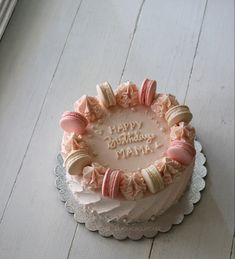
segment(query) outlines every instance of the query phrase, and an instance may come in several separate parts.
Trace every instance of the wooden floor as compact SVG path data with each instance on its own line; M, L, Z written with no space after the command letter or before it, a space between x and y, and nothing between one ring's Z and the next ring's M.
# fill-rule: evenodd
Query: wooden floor
M40 258L44 259L103 258L153 259L158 258L215 259L234 258L234 30L233 26L234 8L233 0L111 0L49 0L22 0L17 3L15 11L0 44L0 192L0 259L15 259ZM95 84L107 80L115 87L123 80L130 79L138 84L146 77L158 79L158 92L169 92L175 94L181 102L185 102L190 106L194 116L193 122L207 158L208 176L206 180L206 189L202 194L202 200L196 207L192 215L186 217L183 223L165 234L160 234L154 239L143 239L139 241L117 241L111 238L104 238L76 223L71 215L67 213L55 187L53 171L62 133L57 124L62 111L72 109L73 102L84 93L96 95Z

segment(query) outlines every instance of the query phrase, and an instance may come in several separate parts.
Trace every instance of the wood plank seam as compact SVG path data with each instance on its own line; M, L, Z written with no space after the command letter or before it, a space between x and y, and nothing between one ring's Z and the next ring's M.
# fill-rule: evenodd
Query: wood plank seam
M54 71L49 85L44 97L37 119L33 128L32 133L30 137L23 157L19 168L18 170L13 184L9 195L4 208L2 215L0 219L0 225L2 222L11 197L14 190L14 188L20 173L26 156L32 139L39 120L45 103L47 96L52 85L53 79L55 75L62 56L66 46L67 42L68 39L72 29L78 12L81 6L81 4L83 0L81 0L78 7L72 22L65 40L65 42L60 55Z
M69 259L71 252L71 251L75 237L77 232L78 227L78 223L79 224L81 223L76 222L76 225L72 240L71 241L71 242L68 252L66 259Z
M40 112L38 118L39 120L41 112L43 110L44 104L46 100L46 98L50 89L51 89L53 81L59 65L64 52L65 48L67 44L68 39L71 32L76 19L78 13L80 9L81 5L83 1L84 0L80 0L80 3L78 7L72 22L68 33L66 38L65 43L63 47L57 63L56 66L56 67L52 76L52 78L49 85L48 89L46 93L45 98L41 107ZM38 122L36 122L35 127L37 123Z
M232 259L234 246L235 236L235 229L234 232L232 240L231 248L230 255L230 259Z
M154 242L154 238L153 237L151 244L149 253L148 258L149 259L151 258L152 251Z
M67 44L68 39L71 32L76 19L78 13L80 9L81 5L83 1L84 0L80 0L80 3L78 7L72 22L68 33L66 38L65 43L62 50L57 63L56 67L52 76L52 78L48 88L48 91L46 92L45 99L42 105L40 112L43 108L46 98L46 95L47 97L49 91L51 88L53 80L58 69L58 67L60 63L60 61L63 55L65 48ZM40 113L39 115L38 120L40 117Z
M144 4L146 0L143 0L140 6L140 7L136 20L134 28L132 35L132 36L128 50L126 58L124 64L121 75L119 82L119 84L121 83L125 70L126 66L129 56L130 52L133 42L135 35L138 25L139 21L142 11Z
M192 75L194 67L194 63L196 58L199 44L201 36L201 34L204 22L206 12L207 8L208 0L206 0L205 6L203 14L202 21L201 23L199 32L197 41L195 50L193 59L191 68L188 81L186 90L184 98L184 103L185 103L188 92L190 85Z
M205 6L204 9L201 23L197 41L194 54L191 68L188 81L185 95L184 99L184 103L185 103L186 97L188 92L190 81L192 75L194 64L195 59L197 54L197 51L200 39L202 28L203 28L204 20L206 12L208 0L206 0ZM148 259L150 259L152 254L152 251L155 240L156 237L154 237L152 241L152 242L149 255Z

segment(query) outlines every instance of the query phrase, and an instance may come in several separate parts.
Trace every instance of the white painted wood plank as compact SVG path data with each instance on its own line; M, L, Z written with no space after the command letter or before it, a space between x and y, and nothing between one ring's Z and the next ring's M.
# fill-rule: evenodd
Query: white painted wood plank
M3 5L6 0L0 0L0 7L1 9Z
M84 93L95 95L95 84L100 81L107 80L114 84L118 82L123 68L135 23L142 1L115 1L103 0L98 2L89 0L83 2L67 43L65 50L45 103L18 178L0 228L0 258L65 258L77 223L67 213L58 199L58 195L54 185L53 169L55 165L55 158L58 151L62 133L58 126L60 114L67 109L71 109L74 101ZM84 229L84 239L74 243L70 254L82 259L80 252L80 243L91 244L94 250L98 249L96 240L90 241L91 235L97 235ZM100 252L101 258L111 254L117 242L116 240L97 237L106 246L106 250ZM151 240L146 240L136 244L141 255L146 257L151 244ZM130 251L130 246L120 243L119 256L125 258L125 254L136 255L134 249Z
M123 241L114 240L113 238L107 238L101 237L98 233L94 233L86 230L83 225L79 225L78 228L69 257L70 258L81 258L88 259L92 258L103 259L117 259L115 258L131 259L135 258L136 259L140 258L141 259L148 258L150 250L151 239L143 239L136 241L127 240Z
M26 150L43 101L57 64L72 22L80 2L79 0L71 0L64 2L59 2L55 0L49 1L38 1L21 1L17 4L16 9L9 25L0 43L0 133L1 137L0 152L0 170L1 174L0 189L0 220L2 215Z
M124 74L124 79L130 79L140 84L145 77L157 79L158 83L158 91L166 93L168 92L176 95L179 101L183 101L188 82L192 62L200 28L201 22L206 1L204 0L197 1L191 0L181 0L177 1L167 0L147 0L145 3L130 53L126 68Z
M159 236L161 237L155 240L151 258L215 258L213 259L229 258L232 244L232 239L234 228L234 134L234 25L233 21L234 13L234 5L232 0L221 1L217 0L209 0L196 57L189 89L186 99L192 110L194 115L194 124L196 128L198 137L202 144L204 151L207 156L207 166L208 170L207 185L206 189L203 193L202 199L191 216L187 217L182 226L176 228L168 234Z

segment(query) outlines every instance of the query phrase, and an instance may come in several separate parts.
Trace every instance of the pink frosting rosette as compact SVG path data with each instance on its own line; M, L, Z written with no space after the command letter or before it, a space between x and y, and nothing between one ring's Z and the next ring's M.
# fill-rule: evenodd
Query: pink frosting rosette
M100 190L100 189L102 185L103 179L105 172L107 169L99 164L97 163L93 163L89 166L87 166L83 168L83 175L81 181L81 185L85 188L95 191Z
M64 159L66 158L71 151L76 150L82 149L88 152L88 146L86 142L79 136L74 133L72 133L64 132L63 139L62 137L61 149L61 153Z
M176 96L174 96L170 94L158 94L156 98L151 106L152 111L156 113L159 117L164 117L165 114L170 108L179 104L175 97Z
M188 142L194 146L195 132L194 126L193 128L192 126L186 124L185 122L180 122L179 125L174 125L176 126L171 127L171 131L170 136L171 141L178 140L185 140L183 141Z
M163 179L165 186L166 186L170 185L175 177L181 175L181 173L184 169L184 167L178 162L169 158L165 157L161 159L154 162L156 163L154 163L156 167L160 173Z
M74 103L74 110L84 115L89 122L93 122L102 117L103 113L102 107L96 97L86 96L88 95L83 95L79 100Z
M134 172L123 175L123 176L120 183L120 191L124 197L128 200L137 200L142 198L147 189L146 183L145 182L140 172L138 171L136 172Z
M129 81L127 81L127 82L120 84L118 88L115 93L116 93L116 102L121 106L124 108L132 107L137 105L139 103L138 92L137 86L133 83Z

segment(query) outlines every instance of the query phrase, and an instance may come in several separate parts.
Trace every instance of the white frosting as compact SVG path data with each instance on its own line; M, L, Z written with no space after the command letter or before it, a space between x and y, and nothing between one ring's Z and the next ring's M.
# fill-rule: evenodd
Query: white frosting
M175 178L174 182L162 191L156 194L149 194L142 199L135 201L128 201L123 199L113 200L102 196L101 193L84 190L81 186L79 182L72 180L71 176L67 175L67 178L70 189L77 200L79 204L86 206L101 216L106 218L108 220L118 220L125 219L128 223L134 222L138 222L145 221L149 220L152 216L156 216L160 215L175 203L176 203L183 194L190 180L193 171L194 161L190 166L185 169L179 177Z

